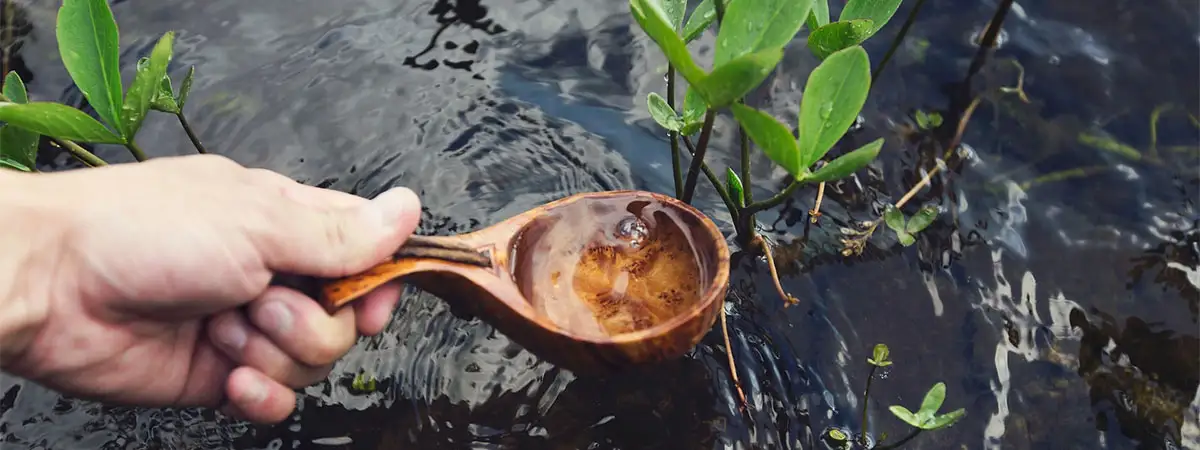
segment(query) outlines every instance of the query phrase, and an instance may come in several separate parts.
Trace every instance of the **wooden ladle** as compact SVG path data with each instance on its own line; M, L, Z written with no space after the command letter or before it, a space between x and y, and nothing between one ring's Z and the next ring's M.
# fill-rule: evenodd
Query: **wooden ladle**
M578 374L607 374L632 366L678 358L695 346L711 327L723 303L728 283L729 253L724 236L712 221L693 207L668 196L642 191L609 191L579 194L553 201L478 231L454 236L412 236L390 260L359 274L335 280L324 280L317 295L325 308L332 312L391 280L401 279L450 303L454 309L476 315L539 357Z

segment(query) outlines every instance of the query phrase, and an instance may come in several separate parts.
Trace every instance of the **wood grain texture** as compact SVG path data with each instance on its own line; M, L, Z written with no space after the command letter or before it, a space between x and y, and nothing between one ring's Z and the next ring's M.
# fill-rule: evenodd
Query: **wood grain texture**
M431 239L447 246L473 248L491 260L491 267L426 257L400 256L357 275L327 282L323 287L319 301L331 312L386 283L398 279L447 301L453 309L479 317L513 340L541 358L580 375L603 375L638 365L651 364L677 358L694 348L712 327L723 304L728 284L730 255L725 238L713 222L696 209L668 196L644 191L606 191L575 195L551 202L476 232L455 236L423 237L426 244ZM553 210L578 201L597 198L646 199L667 205L685 219L686 227L705 274L686 273L668 258L647 258L643 272L653 280L644 297L662 299L642 325L608 335L584 335L561 327L537 312L520 290L510 272L515 241L517 253L521 251L519 238L530 225ZM659 252L681 252L680 241L669 234L657 244ZM672 288L681 279L695 276L707 282L705 286L688 289ZM586 263L594 265L604 262L604 250L596 250L597 256ZM605 292L602 285L588 288L597 293ZM674 292L675 298L659 297L666 292Z

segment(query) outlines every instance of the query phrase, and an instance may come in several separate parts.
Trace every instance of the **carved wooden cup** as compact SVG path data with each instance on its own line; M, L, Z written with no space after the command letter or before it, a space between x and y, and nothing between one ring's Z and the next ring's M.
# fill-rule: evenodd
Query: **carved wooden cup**
M539 207L478 231L454 236L412 236L392 259L358 275L323 282L318 300L331 312L390 281L400 279L448 302L456 310L478 316L538 356L578 374L607 374L632 366L674 359L692 349L712 326L725 297L728 282L729 253L724 236L711 220L694 208L671 197L645 191L610 191L572 195Z

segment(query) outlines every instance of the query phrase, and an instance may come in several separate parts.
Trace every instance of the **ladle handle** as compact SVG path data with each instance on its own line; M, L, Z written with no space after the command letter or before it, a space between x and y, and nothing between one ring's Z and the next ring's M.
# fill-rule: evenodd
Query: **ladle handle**
M413 260L432 260L469 265L484 268L491 268L492 259L455 237L447 236L423 236L413 235L387 260L361 273L341 278L329 279L292 275L276 277L271 284L287 286L305 293L318 301L331 313L371 291L391 281L413 272Z

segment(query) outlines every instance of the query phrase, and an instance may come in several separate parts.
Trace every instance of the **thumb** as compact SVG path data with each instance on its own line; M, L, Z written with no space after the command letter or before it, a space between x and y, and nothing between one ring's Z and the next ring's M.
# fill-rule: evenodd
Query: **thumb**
M271 214L275 222L270 224L257 236L252 237L264 263L271 271L323 277L339 277L361 272L383 261L400 247L417 227L421 213L420 201L414 192L406 188L393 188L370 201L348 208L320 208L293 201L280 202L285 210Z

